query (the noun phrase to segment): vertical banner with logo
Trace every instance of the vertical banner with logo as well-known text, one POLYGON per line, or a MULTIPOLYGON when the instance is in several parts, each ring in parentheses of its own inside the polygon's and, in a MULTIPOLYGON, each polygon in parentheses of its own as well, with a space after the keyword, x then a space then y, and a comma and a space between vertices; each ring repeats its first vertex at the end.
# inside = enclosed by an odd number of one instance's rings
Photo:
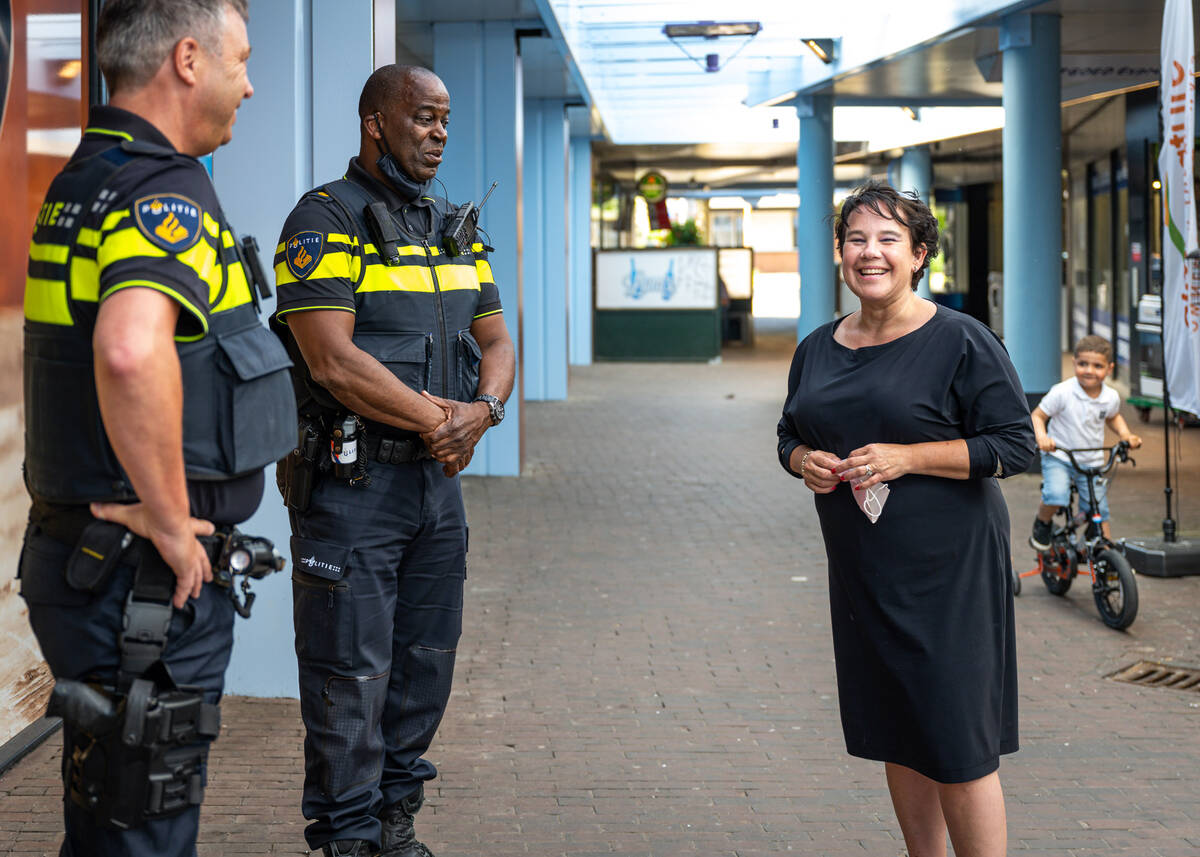
POLYGON ((1162 319, 1166 384, 1172 407, 1200 415, 1200 249, 1197 244, 1196 205, 1193 182, 1194 116, 1195 100, 1193 20, 1191 0, 1165 0, 1161 47, 1161 88, 1162 140, 1158 164, 1163 198, 1163 269, 1164 281, 1162 319))

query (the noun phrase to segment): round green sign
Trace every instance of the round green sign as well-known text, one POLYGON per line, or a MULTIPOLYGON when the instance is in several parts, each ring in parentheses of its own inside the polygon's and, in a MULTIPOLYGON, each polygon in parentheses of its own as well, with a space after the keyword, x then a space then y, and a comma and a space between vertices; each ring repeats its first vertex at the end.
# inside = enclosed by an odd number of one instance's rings
POLYGON ((637 183, 637 192, 649 203, 656 203, 666 198, 668 186, 666 179, 660 172, 649 172, 642 176, 637 183))

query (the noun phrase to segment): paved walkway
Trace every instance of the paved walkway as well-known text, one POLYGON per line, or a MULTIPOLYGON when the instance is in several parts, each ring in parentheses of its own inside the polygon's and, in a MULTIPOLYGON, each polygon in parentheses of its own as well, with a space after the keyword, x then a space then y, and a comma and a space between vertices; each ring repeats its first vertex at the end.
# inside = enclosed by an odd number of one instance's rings
MULTIPOLYGON (((790 347, 784 336, 753 350, 730 350, 720 365, 602 365, 572 370, 570 401, 526 405, 527 474, 521 479, 466 480, 472 547, 466 621, 453 700, 431 755, 441 768, 418 829, 439 857, 590 857, 594 855, 752 857, 793 853, 826 857, 894 857, 905 853, 878 764, 847 757, 838 725, 823 549, 810 496, 775 463, 774 428, 783 395, 790 347)), ((1200 855, 1200 693, 1137 688, 1104 677, 1141 657, 1200 666, 1200 578, 1141 579, 1141 615, 1127 634, 1105 629, 1081 580, 1064 599, 1051 596, 1031 577, 1018 604, 1022 750, 1002 762, 1012 852, 1079 857, 1183 857, 1200 855)), ((223 738, 215 745, 199 854, 305 854, 299 803, 301 729, 295 701, 235 699, 225 702, 223 738)), ((57 740, 53 738, 0 780, 0 854, 53 854, 58 844, 57 740)), ((1117 534, 1155 536, 1161 516, 1161 445, 1119 478, 1112 489, 1117 534)), ((1020 565, 1031 561, 1023 542, 1037 495, 1036 475, 1006 480, 1020 565)), ((1186 432, 1189 492, 1200 493, 1200 429, 1186 432)), ((1200 496, 1185 496, 1179 520, 1200 534, 1200 496)))

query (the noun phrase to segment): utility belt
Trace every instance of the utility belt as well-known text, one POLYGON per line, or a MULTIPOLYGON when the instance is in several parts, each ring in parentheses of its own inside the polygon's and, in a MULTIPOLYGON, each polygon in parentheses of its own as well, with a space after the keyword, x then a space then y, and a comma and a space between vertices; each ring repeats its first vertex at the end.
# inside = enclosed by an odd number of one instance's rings
POLYGON ((418 436, 401 437, 387 436, 396 429, 381 424, 364 420, 352 413, 327 417, 300 417, 297 445, 287 457, 280 461, 277 470, 277 484, 287 508, 300 513, 307 511, 316 479, 325 476, 346 481, 351 485, 364 487, 370 484, 369 465, 373 463, 392 465, 432 459, 432 455, 418 436))
MULTIPOLYGON (((208 746, 219 732, 220 716, 218 705, 204 701, 203 688, 177 685, 163 659, 172 618, 176 576, 152 544, 113 522, 93 520, 79 534, 66 568, 67 585, 82 591, 99 591, 124 557, 136 562, 135 580, 126 600, 119 640, 120 662, 115 685, 63 679, 56 680, 46 714, 62 717, 68 729, 64 750, 64 778, 71 801, 91 813, 99 825, 126 830, 152 819, 170 817, 201 803, 208 746)), ((201 540, 213 566, 214 582, 227 589, 239 615, 248 616, 253 599, 246 577, 260 578, 283 567, 283 561, 269 540, 247 536, 230 527, 201 540), (233 588, 234 576, 243 576, 243 602, 233 588)), ((53 539, 62 533, 42 528, 53 539)))

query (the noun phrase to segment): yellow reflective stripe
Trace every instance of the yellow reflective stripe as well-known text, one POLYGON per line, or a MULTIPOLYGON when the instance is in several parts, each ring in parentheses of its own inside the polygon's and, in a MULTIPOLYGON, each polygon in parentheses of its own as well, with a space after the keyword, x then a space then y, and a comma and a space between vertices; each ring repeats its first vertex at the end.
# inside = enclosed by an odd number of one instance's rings
POLYGON ((494 283, 494 278, 490 264, 487 260, 476 260, 475 264, 477 276, 480 283, 494 283))
POLYGON ((101 227, 101 232, 109 232, 113 230, 126 218, 130 216, 130 211, 127 209, 111 212, 105 217, 101 227))
MULTIPOLYGON (((397 254, 400 256, 420 256, 424 257, 426 254, 424 248, 419 245, 405 245, 397 248, 397 254)), ((375 245, 371 243, 367 243, 364 248, 364 253, 379 255, 379 251, 375 245)), ((437 255, 437 248, 431 248, 432 255, 437 255)))
MULTIPOLYGON (((328 252, 323 255, 315 269, 306 277, 304 281, 334 278, 340 278, 356 281, 358 271, 357 260, 348 252, 328 252)), ((274 269, 277 286, 300 282, 292 273, 285 260, 275 263, 274 269)))
POLYGON ((133 141, 133 137, 129 134, 125 132, 116 130, 97 127, 88 127, 84 129, 84 134, 91 133, 118 137, 128 141, 133 141))
POLYGON ((503 312, 502 307, 501 309, 497 309, 487 312, 478 314, 473 317, 473 319, 478 319, 501 313, 503 312))
MULTIPOLYGON (((226 290, 219 303, 211 309, 212 313, 224 312, 244 305, 252 301, 250 289, 245 270, 239 260, 226 265, 226 290)), ((222 245, 226 248, 233 248, 236 240, 230 230, 222 230, 221 235, 222 245)), ((216 292, 210 292, 210 306, 216 298, 216 292)), ((218 290, 220 281, 217 277, 216 281, 218 290)))
POLYGON ((78 301, 98 302, 99 289, 99 266, 95 260, 76 256, 72 258, 70 269, 70 290, 72 298, 78 301))
POLYGON ((219 304, 210 310, 214 314, 237 308, 251 302, 252 298, 249 285, 242 265, 234 264, 227 267, 227 280, 226 291, 219 304))
POLYGON ((102 234, 100 230, 85 228, 81 228, 78 234, 77 243, 81 246, 92 248, 99 248, 102 238, 102 234))
POLYGON ((391 267, 380 265, 368 265, 362 283, 357 287, 358 292, 399 291, 431 293, 435 290, 430 270, 426 267, 418 265, 391 267))
POLYGON ((61 281, 27 277, 24 298, 24 313, 26 320, 70 327, 73 323, 67 298, 66 282, 61 281))
POLYGON ((35 242, 30 245, 29 259, 35 261, 65 264, 69 255, 70 249, 67 245, 51 244, 40 244, 35 242))
POLYGON ((471 250, 475 253, 479 253, 483 252, 483 247, 482 243, 477 242, 471 245, 471 250))
POLYGON ((97 251, 97 260, 102 268, 110 264, 132 258, 145 257, 158 259, 168 257, 168 252, 150 242, 134 227, 112 232, 105 236, 97 251))
POLYGON ((175 336, 175 341, 182 342, 196 341, 203 338, 208 332, 208 323, 204 314, 181 294, 168 286, 148 280, 130 280, 114 285, 105 291, 102 300, 107 300, 116 292, 127 288, 140 287, 148 288, 170 296, 193 315, 201 324, 202 330, 201 334, 190 336, 175 336))
POLYGON ((285 261, 280 261, 274 265, 275 281, 276 287, 298 282, 298 281, 292 274, 285 261))
POLYGON ((172 256, 193 270, 198 277, 209 287, 210 300, 215 298, 221 283, 221 272, 215 250, 205 241, 200 241, 181 253, 171 254, 150 242, 135 228, 131 227, 108 234, 97 251, 97 261, 100 271, 113 263, 140 258, 160 259, 172 256))
POLYGON ((476 269, 469 265, 461 265, 443 264, 435 266, 439 284, 443 291, 462 290, 480 290, 480 284, 476 269))
MULTIPOLYGON (((216 239, 219 229, 219 223, 206 212, 203 212, 203 216, 202 221, 204 229, 212 239, 216 239)), ((227 244, 226 246, 232 246, 227 244)))

